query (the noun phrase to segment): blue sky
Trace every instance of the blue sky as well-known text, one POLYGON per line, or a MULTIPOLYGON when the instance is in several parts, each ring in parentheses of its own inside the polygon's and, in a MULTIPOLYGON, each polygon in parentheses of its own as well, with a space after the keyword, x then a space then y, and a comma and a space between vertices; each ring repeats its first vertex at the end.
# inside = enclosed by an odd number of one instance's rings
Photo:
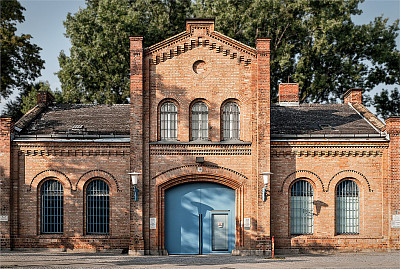
MULTIPOLYGON (((18 25, 18 33, 32 34, 32 42, 42 48, 41 56, 45 61, 45 69, 42 70, 42 76, 36 80, 49 81, 52 89, 62 89, 57 76, 53 74, 59 70, 58 59, 58 55, 62 49, 69 55, 70 41, 64 36, 65 30, 63 23, 68 13, 75 13, 81 8, 85 8, 85 2, 81 0, 19 0, 23 7, 27 10, 24 12, 25 22, 18 25)), ((395 19, 400 18, 400 0, 367 0, 359 6, 363 10, 362 14, 353 18, 353 21, 358 24, 364 24, 368 23, 378 16, 382 15, 389 18, 389 23, 393 23, 395 19)), ((385 85, 378 85, 370 94, 380 91, 384 87, 389 89, 400 86, 397 85, 385 87, 385 85)), ((400 36, 397 39, 397 47, 400 48, 400 36)), ((1 111, 4 104, 0 104, 0 111, 1 111)))

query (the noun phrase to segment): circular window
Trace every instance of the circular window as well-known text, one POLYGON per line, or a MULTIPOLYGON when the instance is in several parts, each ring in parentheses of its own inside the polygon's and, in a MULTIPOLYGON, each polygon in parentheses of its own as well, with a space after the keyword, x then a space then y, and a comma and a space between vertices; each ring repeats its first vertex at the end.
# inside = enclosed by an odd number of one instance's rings
POLYGON ((193 70, 196 74, 200 74, 205 72, 206 70, 206 64, 203 60, 200 60, 196 61, 193 65, 193 70))

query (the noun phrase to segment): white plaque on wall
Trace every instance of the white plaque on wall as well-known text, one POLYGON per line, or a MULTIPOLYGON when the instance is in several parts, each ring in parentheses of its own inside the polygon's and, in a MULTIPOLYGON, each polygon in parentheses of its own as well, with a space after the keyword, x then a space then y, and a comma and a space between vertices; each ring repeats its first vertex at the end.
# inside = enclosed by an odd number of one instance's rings
POLYGON ((400 215, 392 215, 391 228, 400 228, 400 215))
POLYGON ((400 228, 400 221, 398 220, 392 220, 391 223, 391 228, 400 228))
POLYGON ((0 221, 5 222, 9 221, 8 220, 8 215, 0 215, 0 221))
POLYGON ((156 230, 157 219, 155 218, 150 218, 150 229, 154 230, 155 228, 156 230))
POLYGON ((250 229, 251 227, 251 222, 250 218, 244 218, 244 228, 246 229, 250 229))

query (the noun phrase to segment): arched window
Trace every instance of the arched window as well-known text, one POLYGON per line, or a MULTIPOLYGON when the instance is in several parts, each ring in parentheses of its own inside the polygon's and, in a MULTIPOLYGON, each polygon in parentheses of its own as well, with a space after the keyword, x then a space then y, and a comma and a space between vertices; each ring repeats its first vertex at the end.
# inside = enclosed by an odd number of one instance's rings
POLYGON ((336 230, 337 234, 359 234, 359 190, 357 185, 354 181, 350 180, 344 180, 338 184, 336 191, 336 230))
POLYGON ((223 110, 223 139, 226 140, 235 140, 233 139, 239 140, 240 138, 240 112, 238 104, 237 104, 233 102, 229 102, 224 105, 223 110))
POLYGON ((175 104, 171 102, 165 102, 161 107, 160 112, 161 136, 161 140, 177 140, 177 108, 175 104))
POLYGON ((299 180, 292 185, 291 190, 291 234, 295 235, 306 234, 313 234, 313 188, 311 184, 307 181, 303 180, 299 180))
POLYGON ((105 181, 101 180, 94 180, 88 184, 86 191, 86 230, 87 234, 109 234, 109 187, 105 181))
POLYGON ((192 123, 191 121, 192 129, 192 140, 208 140, 208 108, 204 102, 196 102, 192 107, 192 123))
POLYGON ((41 187, 41 233, 63 233, 63 188, 61 183, 55 180, 46 180, 41 187))

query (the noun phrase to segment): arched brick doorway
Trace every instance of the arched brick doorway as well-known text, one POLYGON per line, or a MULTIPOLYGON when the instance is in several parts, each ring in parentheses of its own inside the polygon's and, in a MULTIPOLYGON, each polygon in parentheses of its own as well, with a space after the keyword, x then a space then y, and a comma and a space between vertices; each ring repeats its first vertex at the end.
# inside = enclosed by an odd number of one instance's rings
MULTIPOLYGON (((236 180, 225 176, 213 174, 204 173, 202 174, 192 174, 180 176, 166 180, 157 186, 158 193, 157 198, 157 210, 158 218, 161 222, 158 231, 158 242, 159 250, 164 251, 166 244, 165 240, 166 236, 164 227, 166 223, 166 205, 165 201, 166 195, 166 191, 182 184, 194 183, 192 184, 201 183, 206 183, 219 185, 228 189, 231 189, 234 193, 234 213, 234 220, 234 224, 230 224, 234 227, 234 236, 232 237, 235 243, 225 252, 229 252, 233 249, 240 249, 243 245, 243 231, 241 227, 241 220, 243 217, 244 208, 243 207, 244 190, 242 182, 236 180)), ((218 223, 214 216, 214 221, 218 223)), ((213 217, 210 217, 211 221, 213 217)), ((213 252, 211 251, 206 253, 213 252)))

